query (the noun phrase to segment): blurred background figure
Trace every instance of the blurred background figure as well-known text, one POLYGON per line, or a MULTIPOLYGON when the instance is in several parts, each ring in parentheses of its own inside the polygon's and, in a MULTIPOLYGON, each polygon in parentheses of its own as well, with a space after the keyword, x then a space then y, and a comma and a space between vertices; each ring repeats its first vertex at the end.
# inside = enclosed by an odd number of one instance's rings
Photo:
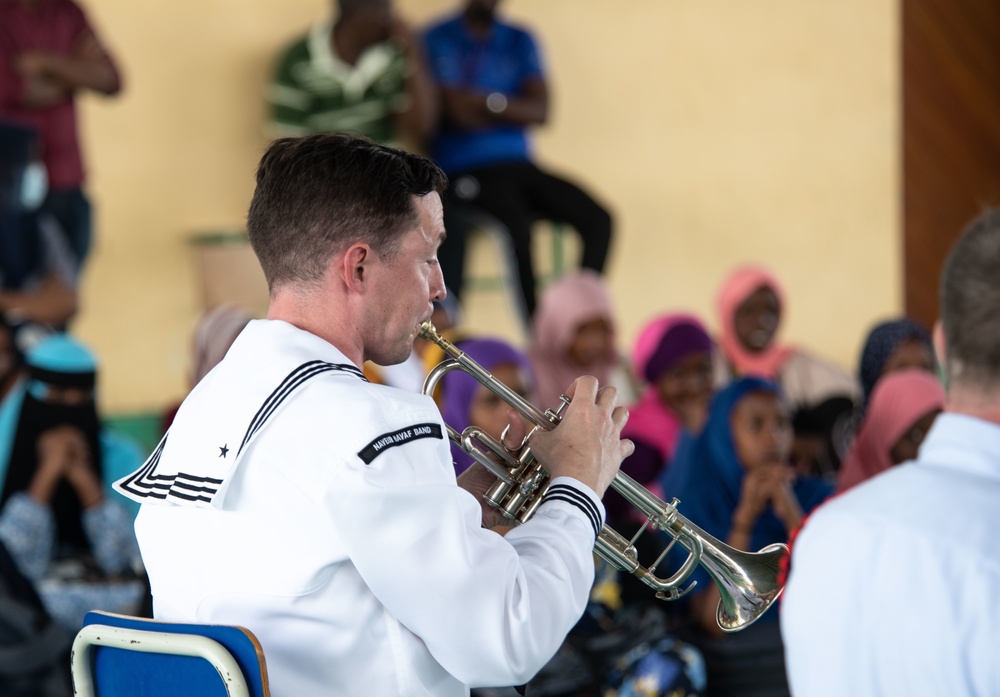
POLYGON ((862 415, 867 407, 877 382, 884 376, 896 370, 909 369, 918 369, 933 373, 936 369, 935 356, 929 332, 914 320, 904 317, 879 323, 870 330, 864 342, 859 362, 859 376, 862 392, 862 398, 860 404, 862 415))
POLYGON ((0 402, 10 392, 20 375, 22 364, 22 356, 15 342, 15 330, 0 314, 0 402))
MULTIPOLYGON (((445 422, 460 433, 470 426, 481 428, 488 435, 498 440, 508 422, 507 413, 511 409, 501 398, 463 371, 453 371, 442 378, 441 409, 445 422)), ((530 364, 526 355, 507 342, 498 339, 484 337, 461 339, 456 345, 470 357, 481 365, 501 382, 528 401, 533 402, 533 378, 530 364)), ((457 475, 473 464, 472 458, 452 443, 451 448, 457 475)))
POLYGON ((7 323, 38 322, 64 327, 77 311, 76 262, 55 218, 40 208, 45 198, 46 186, 45 170, 39 159, 39 141, 37 132, 31 128, 0 120, 0 311, 7 319, 7 323))
POLYGON ((924 369, 909 368, 892 372, 879 380, 874 389, 859 430, 841 469, 837 489, 844 491, 898 464, 915 459, 919 448, 937 417, 945 409, 945 392, 938 378, 924 369))
POLYGON ((793 466, 803 475, 820 477, 831 484, 835 483, 842 462, 853 436, 854 403, 850 398, 842 396, 832 396, 812 406, 801 407, 794 412, 792 421, 794 436, 791 458, 793 466))
MULTIPOLYGON (((253 318, 249 311, 232 303, 222 303, 203 312, 197 321, 192 339, 192 350, 189 380, 189 388, 193 388, 221 361, 237 337, 253 318)), ((165 411, 160 433, 165 433, 172 423, 180 404, 180 399, 165 411)))
POLYGON ((135 508, 110 492, 110 483, 141 465, 142 455, 134 444, 102 427, 95 402, 97 363, 89 349, 65 334, 52 334, 27 351, 27 378, 0 406, 0 536, 22 573, 35 583, 47 612, 64 627, 75 632, 81 625, 85 613, 93 608, 136 614, 148 596, 132 527, 135 508))
POLYGON ((86 174, 79 142, 76 99, 86 90, 108 96, 120 92, 121 80, 117 67, 79 6, 70 0, 7 0, 0 5, 0 117, 37 129, 41 140, 40 154, 47 174, 48 188, 41 209, 56 218, 66 242, 74 257, 76 271, 81 268, 90 250, 92 233, 91 205, 84 191, 86 174))
POLYGON ((295 40, 282 54, 268 92, 270 108, 270 129, 272 137, 297 136, 315 133, 353 131, 384 144, 404 144, 411 148, 421 148, 433 126, 436 106, 421 44, 404 21, 394 12, 391 0, 335 0, 336 18, 316 22, 306 35, 295 40))
POLYGON ((548 286, 541 297, 538 310, 533 320, 531 340, 528 352, 537 382, 536 392, 540 409, 556 408, 566 387, 581 375, 592 375, 603 385, 611 384, 619 388, 619 403, 627 404, 634 400, 635 390, 625 365, 616 348, 616 326, 610 293, 603 278, 593 270, 581 269, 562 277, 548 286))
POLYGON ((20 570, 4 544, 0 539, 0 693, 7 697, 71 697, 73 693, 70 671, 73 633, 55 623, 47 613, 34 585, 20 570))
MULTIPOLYGON (((791 415, 776 383, 755 376, 735 380, 713 398, 704 430, 689 446, 681 448, 664 476, 663 489, 681 500, 679 511, 709 534, 739 550, 756 551, 772 543, 785 543, 807 513, 832 494, 832 489, 818 478, 800 476, 789 464, 792 439, 791 415)), ((771 608, 754 624, 735 634, 723 634, 716 621, 716 611, 720 596, 719 590, 701 566, 688 580, 699 583, 687 600, 691 642, 703 652, 708 670, 708 695, 788 695, 777 610, 771 608)))
POLYGON ((451 180, 444 202, 448 236, 439 253, 446 285, 461 298, 466 240, 477 211, 484 211, 500 222, 508 233, 516 262, 525 318, 530 321, 536 306, 535 273, 531 241, 532 226, 538 219, 566 223, 578 233, 582 241, 581 267, 601 272, 604 268, 612 236, 612 220, 607 210, 580 187, 535 165, 527 129, 545 123, 549 115, 549 91, 537 43, 530 31, 497 18, 498 0, 466 0, 459 12, 430 25, 424 36, 430 69, 440 91, 440 127, 432 139, 431 155, 451 180))

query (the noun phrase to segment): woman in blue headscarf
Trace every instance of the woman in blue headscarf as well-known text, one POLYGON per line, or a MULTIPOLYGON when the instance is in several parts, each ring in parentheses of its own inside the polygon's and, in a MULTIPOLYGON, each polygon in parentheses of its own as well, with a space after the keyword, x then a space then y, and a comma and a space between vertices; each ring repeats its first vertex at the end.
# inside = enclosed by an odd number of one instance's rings
MULTIPOLYGON (((789 411, 775 382, 750 377, 733 382, 713 398, 704 430, 678 452, 662 483, 666 495, 680 499, 679 511, 707 533, 737 549, 753 552, 773 543, 786 542, 803 517, 832 493, 831 486, 817 478, 798 475, 789 463, 793 435, 789 411)), ((736 634, 723 634, 715 619, 720 590, 700 566, 690 580, 699 583, 688 600, 694 643, 703 650, 708 668, 708 683, 711 694, 746 694, 751 685, 755 695, 788 695, 776 610, 768 610, 756 623, 736 634)))
POLYGON ((935 372, 935 359, 933 347, 928 331, 918 323, 908 318, 904 317, 879 323, 870 330, 864 343, 859 362, 859 376, 863 393, 861 412, 866 408, 876 383, 884 374, 905 369, 916 369, 935 372))

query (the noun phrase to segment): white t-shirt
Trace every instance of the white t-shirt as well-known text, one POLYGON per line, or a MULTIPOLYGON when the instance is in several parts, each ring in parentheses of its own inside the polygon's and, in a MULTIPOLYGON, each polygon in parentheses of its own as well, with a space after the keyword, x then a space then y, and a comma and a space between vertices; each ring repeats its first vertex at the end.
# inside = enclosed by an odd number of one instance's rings
POLYGON ((503 537, 481 527, 482 508, 472 495, 457 486, 441 417, 431 398, 368 382, 338 350, 321 339, 280 321, 251 321, 220 364, 195 389, 181 407, 169 434, 144 468, 117 484, 129 496, 144 501, 135 528, 151 583, 156 618, 172 621, 236 624, 253 630, 264 648, 273 696, 330 695, 466 695, 470 686, 522 684, 550 658, 584 610, 594 573, 593 546, 605 512, 590 488, 566 477, 555 480, 532 519, 503 537))

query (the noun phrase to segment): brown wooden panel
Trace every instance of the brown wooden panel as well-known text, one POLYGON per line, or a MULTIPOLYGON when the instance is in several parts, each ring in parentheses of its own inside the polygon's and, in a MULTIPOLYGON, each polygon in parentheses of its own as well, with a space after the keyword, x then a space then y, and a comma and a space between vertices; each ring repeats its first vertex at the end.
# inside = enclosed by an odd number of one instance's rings
POLYGON ((1000 4, 995 0, 902 0, 902 90, 904 273, 906 312, 930 326, 937 317, 939 271, 948 249, 966 224, 986 206, 1000 205, 1000 4))

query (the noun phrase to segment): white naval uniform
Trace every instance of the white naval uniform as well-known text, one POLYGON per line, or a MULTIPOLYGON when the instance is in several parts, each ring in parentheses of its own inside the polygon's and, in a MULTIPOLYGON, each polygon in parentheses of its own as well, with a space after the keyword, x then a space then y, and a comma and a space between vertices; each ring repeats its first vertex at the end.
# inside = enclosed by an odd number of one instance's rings
POLYGON ((151 584, 156 618, 172 621, 237 624, 253 630, 264 648, 273 697, 316 695, 467 695, 469 686, 522 684, 547 662, 583 611, 594 576, 593 546, 605 512, 594 491, 569 477, 555 480, 532 519, 503 537, 481 527, 481 505, 456 483, 441 416, 432 398, 366 382, 357 367, 329 343, 281 321, 250 322, 224 359, 185 399, 170 432, 142 470, 116 483, 122 493, 143 503, 135 529, 151 584))

